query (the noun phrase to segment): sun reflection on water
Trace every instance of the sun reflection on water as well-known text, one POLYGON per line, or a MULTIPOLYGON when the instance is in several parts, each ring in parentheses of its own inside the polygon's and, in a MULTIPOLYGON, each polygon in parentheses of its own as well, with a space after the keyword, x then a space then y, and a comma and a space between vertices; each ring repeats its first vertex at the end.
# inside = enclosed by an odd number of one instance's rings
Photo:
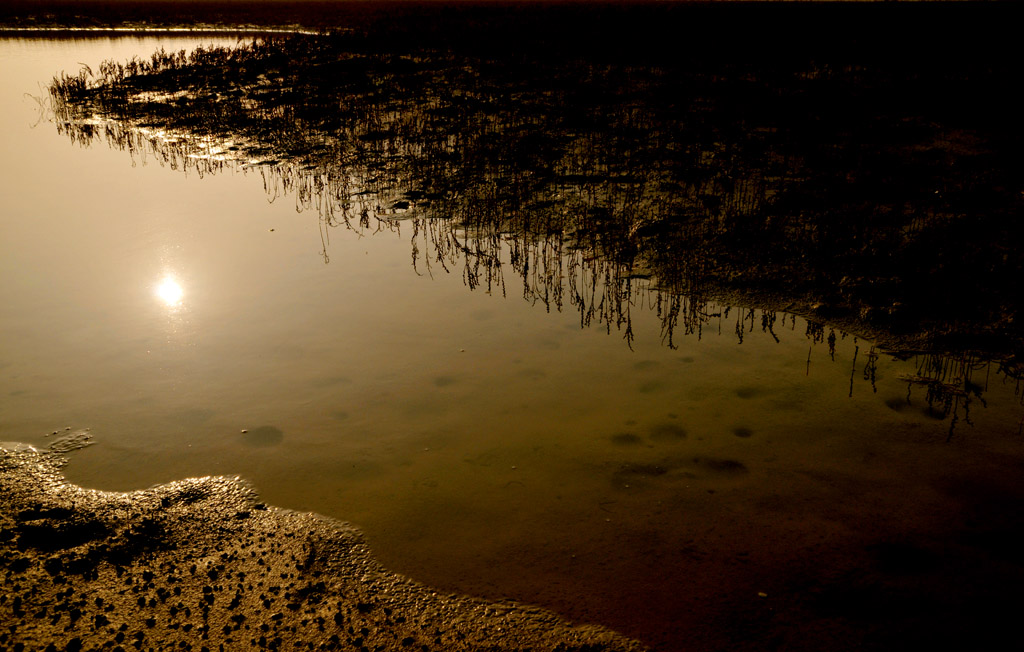
POLYGON ((184 290, 180 283, 172 276, 167 275, 156 285, 155 292, 158 298, 167 306, 171 308, 175 308, 180 307, 184 296, 184 290))

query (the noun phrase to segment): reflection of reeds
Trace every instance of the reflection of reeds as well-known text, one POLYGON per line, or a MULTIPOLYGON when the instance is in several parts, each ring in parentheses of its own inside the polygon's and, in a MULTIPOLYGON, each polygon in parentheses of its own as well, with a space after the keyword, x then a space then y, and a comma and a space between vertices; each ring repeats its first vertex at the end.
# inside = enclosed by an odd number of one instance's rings
POLYGON ((920 387, 924 389, 929 411, 938 417, 951 419, 947 437, 951 439, 962 414, 964 421, 970 425, 970 410, 973 399, 977 399, 985 407, 985 401, 981 394, 987 389, 993 362, 969 353, 955 355, 926 354, 918 357, 916 373, 899 377, 907 383, 907 402, 910 403, 913 387, 920 387), (984 373, 984 382, 975 378, 984 373))
MULTIPOLYGON (((325 227, 340 227, 362 234, 408 228, 413 268, 419 273, 460 273, 469 289, 508 292, 501 264, 507 260, 521 282, 523 297, 552 311, 574 306, 583 325, 601 324, 632 339, 631 309, 640 304, 657 310, 669 347, 678 331, 699 334, 710 321, 707 297, 723 290, 772 296, 777 304, 824 305, 822 315, 885 330, 953 329, 1002 333, 1020 308, 1010 298, 1022 275, 1021 255, 1006 244, 1017 240, 1022 183, 985 154, 1002 151, 998 134, 969 112, 955 126, 916 101, 906 85, 954 95, 964 82, 958 71, 906 71, 851 62, 711 63, 636 65, 527 51, 508 57, 430 49, 383 51, 365 38, 320 36, 273 39, 234 48, 202 48, 191 54, 166 52, 56 78, 50 88, 60 129, 79 144, 102 138, 135 156, 203 175, 236 163, 261 174, 269 197, 292 196, 299 210, 316 213, 325 227)), ((737 338, 754 328, 752 312, 736 322, 737 338)), ((775 313, 764 312, 760 328, 775 338, 775 313)), ((824 327, 815 326, 809 337, 824 342, 824 327)))

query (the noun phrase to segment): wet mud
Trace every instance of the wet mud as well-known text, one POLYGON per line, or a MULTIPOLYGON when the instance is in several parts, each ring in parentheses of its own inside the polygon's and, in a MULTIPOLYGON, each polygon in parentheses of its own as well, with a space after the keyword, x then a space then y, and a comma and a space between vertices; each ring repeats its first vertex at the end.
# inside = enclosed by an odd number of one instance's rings
POLYGON ((255 491, 240 479, 221 477, 190 479, 131 493, 94 492, 69 484, 61 474, 62 456, 11 446, 0 449, 0 612, 0 650, 165 650, 270 649, 347 650, 481 650, 640 651, 645 646, 598 626, 574 626, 546 610, 512 602, 491 602, 437 592, 386 570, 375 561, 357 528, 313 514, 282 510, 259 503, 255 491))

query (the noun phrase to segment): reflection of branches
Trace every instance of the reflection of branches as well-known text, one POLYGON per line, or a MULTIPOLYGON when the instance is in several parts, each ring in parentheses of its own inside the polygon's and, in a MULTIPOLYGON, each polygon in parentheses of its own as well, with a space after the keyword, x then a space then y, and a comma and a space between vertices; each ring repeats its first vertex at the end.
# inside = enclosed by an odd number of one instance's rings
POLYGON ((941 418, 951 417, 948 438, 952 438, 956 426, 960 419, 960 411, 962 407, 964 421, 970 425, 970 408, 972 399, 976 399, 986 406, 982 394, 987 388, 992 362, 972 354, 946 355, 927 354, 918 357, 916 374, 900 376, 907 384, 907 402, 911 400, 912 387, 923 387, 925 391, 925 398, 930 411, 941 418), (975 375, 983 370, 986 375, 983 383, 975 381, 975 375))
POLYGON ((859 352, 859 345, 855 340, 854 347, 854 353, 852 361, 850 376, 849 389, 848 396, 851 397, 853 396, 854 377, 856 371, 856 367, 857 359, 859 352))
POLYGON ((775 311, 766 311, 762 311, 762 317, 761 321, 762 327, 762 331, 770 334, 777 344, 780 341, 778 336, 774 333, 774 328, 777 317, 775 311))
POLYGON ((824 324, 808 319, 806 329, 806 336, 814 343, 818 343, 824 340, 824 324))
MULTIPOLYGON (((148 139, 160 162, 204 175, 232 158, 262 172, 269 197, 293 194, 298 209, 315 211, 326 224, 364 232, 398 221, 444 220, 466 236, 461 241, 437 230, 429 259, 449 267, 463 254, 466 285, 492 287, 505 233, 516 236, 508 258, 523 281, 525 298, 552 308, 563 307, 563 279, 580 277, 570 298, 584 321, 626 328, 634 277, 658 280, 657 288, 672 293, 690 292, 753 263, 778 278, 795 271, 785 256, 822 243, 821 224, 792 222, 793 207, 772 209, 807 174, 807 152, 792 149, 804 136, 779 125, 737 130, 731 116, 716 118, 715 106, 735 106, 734 98, 721 95, 715 70, 591 65, 582 60, 529 55, 529 66, 502 59, 416 51, 410 55, 367 53, 359 40, 297 37, 234 48, 202 48, 191 54, 158 52, 149 59, 104 63, 95 76, 89 70, 56 79, 50 90, 62 116, 61 129, 82 143, 92 139, 100 128, 121 147, 144 156, 141 140, 148 139), (765 267, 745 242, 772 240, 773 262, 765 267)), ((671 342, 671 318, 665 329, 671 342)))
POLYGON ((40 95, 33 95, 29 93, 25 92, 23 96, 33 101, 36 105, 37 113, 35 121, 29 125, 31 129, 35 129, 40 124, 49 116, 53 115, 53 110, 51 104, 51 98, 47 92, 41 89, 40 95))
POLYGON ((877 393, 876 379, 877 375, 877 361, 879 356, 873 345, 869 350, 863 373, 864 380, 869 382, 873 392, 877 393))
MULTIPOLYGON (((954 207, 936 205, 933 186, 952 187, 949 166, 937 165, 910 145, 896 161, 864 147, 857 130, 879 128, 849 114, 818 114, 803 98, 821 83, 829 93, 886 93, 889 73, 847 63, 815 69, 763 67, 594 64, 581 58, 527 50, 512 59, 426 50, 383 53, 358 37, 293 37, 237 47, 165 53, 56 78, 50 89, 64 132, 80 143, 103 135, 134 155, 146 156, 145 139, 161 163, 203 175, 234 159, 264 174, 268 196, 293 195, 298 209, 315 211, 325 223, 362 233, 391 228, 394 222, 444 220, 450 229, 418 229, 439 239, 414 246, 413 263, 429 260, 451 269, 461 255, 466 286, 494 288, 505 245, 527 299, 558 310, 565 304, 565 281, 583 322, 628 329, 634 278, 652 280, 659 291, 687 294, 743 276, 784 287, 797 277, 843 289, 838 297, 854 311, 880 303, 891 313, 893 304, 931 306, 932 286, 906 291, 865 276, 862 270, 888 265, 881 278, 906 278, 898 266, 944 234, 954 207), (881 193, 877 215, 861 211, 873 193, 881 193), (898 257, 878 253, 903 248, 898 257), (856 176, 857 194, 847 187, 856 176)), ((675 311, 668 310, 664 329, 671 342, 675 311)), ((926 140, 934 123, 919 125, 926 140)))
MULTIPOLYGON (((49 90, 59 130, 80 145, 102 139, 133 157, 204 176, 234 165, 261 175, 269 199, 292 196, 297 210, 319 216, 325 263, 331 227, 364 236, 407 229, 414 272, 459 274, 468 288, 506 294, 510 267, 526 300, 547 310, 576 309, 582 326, 601 325, 633 344, 632 311, 639 306, 656 311, 664 344, 674 349, 678 332, 699 337, 711 319, 728 320, 705 299, 716 289, 764 290, 798 299, 819 295, 867 321, 896 320, 914 306, 913 318, 967 321, 958 302, 968 278, 994 286, 1020 277, 1020 256, 1000 245, 1001 256, 980 259, 963 254, 966 246, 988 252, 991 242, 1013 242, 1017 221, 1004 219, 1022 206, 1015 179, 971 156, 983 146, 960 141, 906 91, 896 105, 888 92, 907 81, 854 63, 676 67, 670 62, 647 66, 589 62, 582 57, 527 51, 510 58, 434 50, 384 51, 354 37, 298 37, 229 48, 201 48, 190 54, 164 52, 55 79, 49 90), (813 99, 820 90, 834 107, 843 98, 880 97, 892 114, 866 116, 855 110, 823 111, 813 99), (940 277, 914 285, 924 263, 943 259, 940 277), (910 142, 875 143, 886 128, 917 135, 910 142), (978 209, 977 197, 996 197, 978 209)), ((819 322, 806 323, 812 346, 826 341, 833 360, 837 335, 819 322)), ((737 310, 734 331, 739 342, 756 327, 756 310, 737 310)), ((994 296, 986 314, 972 302, 970 319, 983 325, 1006 307, 994 296)), ((779 341, 776 311, 760 311, 761 331, 779 341)), ((877 355, 872 348, 862 374, 874 388, 877 355)), ((961 80, 929 71, 955 87, 961 80)))

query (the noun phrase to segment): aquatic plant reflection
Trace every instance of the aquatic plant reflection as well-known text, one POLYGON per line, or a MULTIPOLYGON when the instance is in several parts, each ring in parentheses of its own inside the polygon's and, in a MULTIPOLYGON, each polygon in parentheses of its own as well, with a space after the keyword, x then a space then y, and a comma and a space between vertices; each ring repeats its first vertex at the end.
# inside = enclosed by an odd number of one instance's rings
MULTIPOLYGON (((999 96, 1009 82, 999 69, 965 83, 961 68, 906 69, 857 61, 771 60, 743 64, 697 60, 641 66, 526 49, 514 56, 426 49, 379 51, 373 42, 352 36, 272 40, 239 48, 155 53, 149 61, 107 62, 98 71, 57 78, 51 88, 60 129, 81 144, 100 137, 134 155, 203 175, 234 162, 263 175, 268 195, 292 194, 299 209, 317 212, 324 224, 367 233, 413 224, 412 265, 459 270, 470 288, 507 289, 498 264, 505 254, 522 278, 524 298, 560 310, 567 295, 585 324, 595 320, 630 335, 628 305, 646 287, 670 297, 730 294, 900 339, 920 333, 933 340, 983 339, 996 348, 1021 340, 1014 327, 1024 260, 1004 244, 1018 239, 1024 187, 997 162, 1013 148, 999 119, 969 103, 953 121, 912 91, 955 101, 965 89, 999 96)), ((671 342, 675 312, 660 296, 653 302, 665 310, 666 339, 671 342)))
MULTIPOLYGON (((576 309, 583 327, 599 325, 633 343, 632 309, 654 310, 661 321, 663 343, 674 348, 677 334, 696 335, 730 317, 728 304, 762 306, 760 329, 775 340, 787 313, 807 316, 810 343, 827 342, 834 357, 836 330, 865 334, 883 350, 986 351, 998 358, 1023 345, 1019 297, 1024 295, 1024 255, 1005 244, 1021 239, 1024 184, 999 162, 1016 155, 1007 116, 956 98, 981 95, 996 100, 1007 92, 1013 76, 998 66, 979 71, 950 60, 927 68, 840 52, 834 60, 762 57, 743 63, 690 56, 677 63, 610 58, 524 47, 515 54, 399 45, 382 51, 373 39, 349 35, 266 40, 237 48, 155 53, 149 60, 114 62, 55 79, 50 89, 59 130, 81 145, 100 139, 135 156, 202 176, 233 166, 262 175, 268 197, 292 196, 298 209, 319 216, 325 261, 329 261, 327 229, 340 227, 361 234, 388 232, 410 237, 412 267, 417 274, 458 273, 470 290, 516 294, 549 310, 576 309)), ((754 309, 737 310, 733 329, 739 342, 758 325, 754 309)), ((878 350, 870 349, 861 374, 874 387, 878 350)))
POLYGON ((949 419, 948 439, 952 438, 961 421, 972 426, 971 409, 976 400, 984 407, 986 403, 983 394, 987 389, 994 367, 997 375, 1016 383, 1015 392, 1024 405, 1024 395, 1020 390, 1020 383, 1024 373, 1020 362, 1002 361, 997 367, 992 361, 971 353, 962 353, 954 355, 944 355, 930 354, 917 356, 915 360, 916 373, 906 374, 900 377, 907 385, 906 403, 910 404, 915 391, 922 392, 929 414, 940 419, 949 419))

